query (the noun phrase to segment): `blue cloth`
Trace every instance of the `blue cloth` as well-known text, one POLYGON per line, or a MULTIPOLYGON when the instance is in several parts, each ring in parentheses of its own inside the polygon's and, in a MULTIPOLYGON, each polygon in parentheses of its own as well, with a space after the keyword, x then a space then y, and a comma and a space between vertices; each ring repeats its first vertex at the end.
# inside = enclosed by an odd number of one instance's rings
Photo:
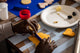
MULTIPOLYGON (((19 10, 12 9, 15 7, 25 8, 30 7, 27 9, 29 9, 31 13, 31 17, 32 16, 41 11, 42 10, 44 9, 40 9, 38 5, 38 3, 43 2, 45 1, 43 0, 30 0, 32 1, 31 4, 25 5, 21 4, 21 0, 9 0, 7 1, 8 5, 8 10, 17 16, 19 16, 19 10)), ((54 4, 54 3, 59 1, 60 0, 56 0, 52 3, 54 4)), ((47 5, 46 9, 48 7, 47 5)), ((49 4, 49 6, 50 6, 50 5, 49 4)))

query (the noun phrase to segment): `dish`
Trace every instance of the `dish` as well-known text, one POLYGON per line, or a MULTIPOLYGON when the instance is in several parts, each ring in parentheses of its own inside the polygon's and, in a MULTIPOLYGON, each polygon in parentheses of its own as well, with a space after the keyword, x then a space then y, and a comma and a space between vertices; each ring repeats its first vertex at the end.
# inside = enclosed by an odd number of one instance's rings
POLYGON ((49 26, 57 28, 64 28, 73 26, 78 23, 78 22, 80 19, 80 14, 79 16, 80 12, 75 8, 70 6, 63 5, 56 5, 54 6, 55 5, 51 6, 45 9, 41 14, 41 18, 42 22, 49 26), (59 6, 59 9, 61 6, 61 10, 57 11, 56 12, 56 8, 59 6), (76 16, 71 15, 73 14, 74 11, 76 14, 76 16), (72 16, 72 18, 70 19, 68 19, 68 16, 72 16), (52 23, 55 21, 59 22, 55 24, 56 23, 52 23))

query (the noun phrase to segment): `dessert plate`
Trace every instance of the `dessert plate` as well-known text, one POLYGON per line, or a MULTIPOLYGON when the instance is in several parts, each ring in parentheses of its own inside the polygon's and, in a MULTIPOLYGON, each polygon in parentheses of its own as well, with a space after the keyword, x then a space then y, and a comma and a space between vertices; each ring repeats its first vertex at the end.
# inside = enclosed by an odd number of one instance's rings
POLYGON ((41 14, 41 18, 42 22, 48 25, 49 26, 57 28, 64 28, 73 26, 78 23, 78 22, 80 19, 80 14, 79 16, 80 12, 75 8, 70 6, 62 5, 56 5, 54 6, 55 5, 51 6, 45 9, 41 14))

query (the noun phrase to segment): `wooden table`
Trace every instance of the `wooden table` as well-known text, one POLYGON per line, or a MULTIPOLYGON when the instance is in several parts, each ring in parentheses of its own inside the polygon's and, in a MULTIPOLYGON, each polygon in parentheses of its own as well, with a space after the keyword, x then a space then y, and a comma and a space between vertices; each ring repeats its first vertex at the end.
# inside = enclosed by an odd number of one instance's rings
MULTIPOLYGON (((30 52, 33 53, 34 50, 35 50, 34 44, 32 42, 27 39, 28 35, 25 36, 23 36, 19 34, 14 36, 7 39, 7 42, 8 42, 9 46, 11 46, 11 48, 10 47, 11 51, 13 51, 13 49, 16 50, 18 53, 30 53, 30 52), (30 47, 29 47, 30 46, 30 47), (12 48, 12 49, 11 48, 12 48), (33 50, 34 49, 34 50, 33 50)), ((23 20, 20 20, 17 22, 17 21, 16 22, 14 18, 16 18, 16 16, 9 12, 9 16, 11 19, 10 20, 12 21, 13 25, 15 25, 23 21, 23 20)), ((71 53, 73 48, 73 45, 72 45, 66 49, 62 53, 71 53)), ((58 46, 60 45, 71 38, 70 38, 65 39, 65 37, 63 39, 60 39, 59 41, 56 41, 58 43, 59 43, 58 46), (58 42, 61 41, 61 42, 58 42), (63 40, 64 40, 64 41, 63 40)), ((68 0, 66 2, 67 5, 71 5, 74 4, 75 2, 71 0, 68 0)), ((37 16, 37 15, 34 15, 31 19, 36 18, 37 17, 39 19, 39 15, 37 16)), ((56 29, 57 32, 60 32, 63 31, 64 29, 56 29)), ((42 32, 46 33, 48 31, 45 29, 42 30, 42 32)), ((77 9, 80 9, 80 6, 76 7, 77 9)), ((54 34, 54 36, 52 36, 53 37, 56 35, 54 34)), ((59 1, 59 4, 61 1, 59 1)), ((50 34, 52 34, 51 32, 50 34)), ((17 17, 18 18, 18 17, 17 17)))

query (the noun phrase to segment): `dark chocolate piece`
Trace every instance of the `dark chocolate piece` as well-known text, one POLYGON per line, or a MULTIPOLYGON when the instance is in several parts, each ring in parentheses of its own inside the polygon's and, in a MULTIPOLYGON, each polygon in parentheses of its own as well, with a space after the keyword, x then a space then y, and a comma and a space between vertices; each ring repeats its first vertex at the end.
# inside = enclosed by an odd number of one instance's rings
POLYGON ((70 15, 69 14, 68 19, 71 19, 73 17, 70 15))
POLYGON ((77 15, 76 12, 73 12, 72 15, 75 16, 77 15))

